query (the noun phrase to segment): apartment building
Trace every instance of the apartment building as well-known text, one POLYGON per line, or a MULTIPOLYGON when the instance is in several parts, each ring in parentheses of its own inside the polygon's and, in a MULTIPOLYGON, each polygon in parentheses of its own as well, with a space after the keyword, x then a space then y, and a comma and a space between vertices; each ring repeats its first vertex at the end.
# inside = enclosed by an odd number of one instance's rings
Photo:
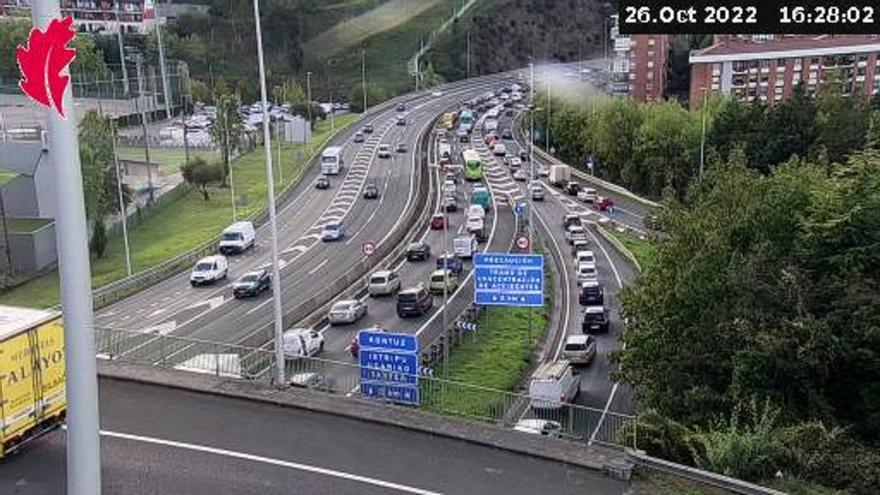
POLYGON ((611 34, 614 44, 610 88, 612 95, 629 96, 638 101, 656 101, 664 98, 666 88, 669 51, 669 36, 661 34, 648 34, 626 35, 619 33, 619 16, 613 15, 611 19, 611 34))
POLYGON ((816 92, 831 76, 843 82, 843 93, 868 98, 877 93, 880 86, 880 35, 811 35, 758 37, 718 36, 712 46, 691 53, 690 108, 699 108, 710 93, 724 93, 748 102, 758 101, 774 104, 789 98, 794 88, 802 81, 810 92, 816 92))
MULTIPOLYGON (((147 34, 155 21, 155 12, 153 0, 119 0, 115 1, 93 0, 61 0, 62 15, 72 15, 76 28, 89 32, 115 33, 120 27, 125 33, 147 34)), ((30 0, 0 0, 0 19, 11 16, 30 16, 30 0)))

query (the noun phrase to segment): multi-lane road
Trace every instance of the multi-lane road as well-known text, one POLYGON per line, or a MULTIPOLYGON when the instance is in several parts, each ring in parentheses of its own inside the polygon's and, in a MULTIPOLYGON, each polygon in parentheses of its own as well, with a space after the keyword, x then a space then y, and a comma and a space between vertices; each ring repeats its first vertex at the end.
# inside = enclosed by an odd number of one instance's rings
MULTIPOLYGON (((383 425, 293 409, 145 385, 100 380, 103 494, 173 493, 195 495, 225 493, 266 495, 299 493, 366 494, 533 494, 537 493, 614 495, 625 493, 626 484, 604 477, 601 473, 464 442, 383 425)), ((37 440, 24 454, 12 457, 0 469, 0 494, 36 495, 65 493, 64 432, 59 430, 37 440)))

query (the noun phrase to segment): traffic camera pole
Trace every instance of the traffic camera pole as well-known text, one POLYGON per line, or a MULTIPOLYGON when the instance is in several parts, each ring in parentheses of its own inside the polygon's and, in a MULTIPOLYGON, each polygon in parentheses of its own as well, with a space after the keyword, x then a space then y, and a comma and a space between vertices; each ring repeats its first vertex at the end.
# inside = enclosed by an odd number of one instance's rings
POLYGON ((265 71, 259 5, 259 0, 253 0, 258 57, 263 123, 264 147, 267 178, 267 195, 272 252, 272 280, 274 319, 274 339, 276 366, 276 386, 282 389, 285 385, 285 369, 284 354, 282 342, 282 314, 280 273, 278 257, 278 247, 273 168, 272 161, 271 139, 270 135, 265 71))
MULTIPOLYGON (((101 493, 101 483, 98 399, 92 292, 83 186, 72 88, 68 83, 63 91, 62 106, 67 113, 64 119, 54 110, 46 110, 51 165, 54 169, 57 207, 56 220, 56 237, 59 265, 60 289, 64 324, 66 369, 67 427, 66 457, 67 493, 71 495, 92 495, 101 493)), ((59 0, 34 0, 32 10, 34 28, 46 30, 51 20, 61 18, 59 0)), ((70 70, 66 67, 61 74, 68 75, 70 70)))

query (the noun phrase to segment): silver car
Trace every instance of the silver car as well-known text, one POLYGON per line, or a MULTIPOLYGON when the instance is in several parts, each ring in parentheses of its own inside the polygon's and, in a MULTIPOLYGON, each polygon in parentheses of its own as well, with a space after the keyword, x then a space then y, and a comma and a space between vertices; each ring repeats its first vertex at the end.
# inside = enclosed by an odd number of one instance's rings
POLYGON ((356 300, 344 300, 336 303, 332 306, 328 316, 330 325, 349 324, 354 323, 367 314, 367 306, 363 303, 356 300))

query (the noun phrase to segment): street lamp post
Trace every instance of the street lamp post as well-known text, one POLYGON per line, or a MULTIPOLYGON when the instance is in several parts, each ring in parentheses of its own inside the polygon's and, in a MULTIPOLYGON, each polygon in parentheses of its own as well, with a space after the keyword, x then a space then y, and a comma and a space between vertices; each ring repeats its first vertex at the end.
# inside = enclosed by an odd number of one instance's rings
POLYGON ((365 59, 365 49, 363 44, 361 48, 362 68, 362 79, 363 101, 363 113, 365 114, 367 111, 368 100, 367 95, 366 72, 365 59))
POLYGON ((259 0, 253 0, 255 27, 257 46, 262 110, 263 114, 263 128, 267 181, 267 197, 271 238, 272 264, 272 280, 274 319, 274 339, 276 366, 276 387, 283 388, 285 384, 285 370, 284 353, 282 343, 282 316, 280 270, 278 258, 278 242, 274 185, 274 176, 272 164, 271 141, 269 126, 265 69, 259 6, 259 0))
MULTIPOLYGON (((307 77, 307 114, 309 123, 309 127, 308 131, 311 131, 312 119, 312 104, 311 81, 311 71, 307 71, 306 75, 307 77)), ((306 140, 307 148, 310 148, 310 132, 306 132, 306 140)))
POLYGON ((156 23, 157 42, 158 46, 160 69, 160 73, 162 80, 163 94, 165 109, 166 119, 171 120, 171 103, 170 92, 167 75, 164 50, 164 45, 162 39, 162 29, 161 31, 162 20, 162 16, 157 16, 156 23))
POLYGON ((699 177, 702 178, 704 170, 705 154, 706 132, 706 112, 708 92, 706 87, 702 87, 703 95, 703 105, 701 115, 702 122, 701 139, 700 154, 699 177))
POLYGON ((115 15, 117 27, 117 38, 120 60, 122 68, 123 86, 124 84, 123 93, 125 96, 129 96, 129 83, 127 70, 125 62, 123 39, 122 31, 123 27, 119 15, 119 2, 114 2, 115 10, 115 15))
POLYGON ((154 202, 154 191, 151 164, 149 140, 147 125, 147 114, 144 108, 144 85, 143 62, 143 56, 140 54, 136 54, 136 70, 138 81, 138 97, 135 101, 141 117, 141 123, 144 141, 144 148, 147 167, 148 195, 148 205, 152 206, 154 202))
MULTIPOLYGON (((97 373, 91 276, 88 243, 88 233, 76 121, 76 112, 71 85, 65 84, 60 108, 65 108, 66 116, 62 117, 54 110, 46 110, 46 115, 57 206, 55 223, 65 344, 67 413, 66 456, 67 493, 71 495, 93 495, 101 493, 101 468, 97 373)), ((32 19, 34 27, 46 31, 50 22, 61 17, 59 0, 35 0, 32 5, 32 19)), ((69 68, 64 68, 61 73, 69 76, 69 68)))
POLYGON ((127 276, 132 276, 132 267, 129 240, 127 226, 127 211, 124 199, 122 179, 119 164, 117 148, 117 131, 115 123, 113 123, 113 146, 114 162, 117 185, 117 189, 119 206, 122 219, 121 221, 124 245, 124 250, 127 276))

